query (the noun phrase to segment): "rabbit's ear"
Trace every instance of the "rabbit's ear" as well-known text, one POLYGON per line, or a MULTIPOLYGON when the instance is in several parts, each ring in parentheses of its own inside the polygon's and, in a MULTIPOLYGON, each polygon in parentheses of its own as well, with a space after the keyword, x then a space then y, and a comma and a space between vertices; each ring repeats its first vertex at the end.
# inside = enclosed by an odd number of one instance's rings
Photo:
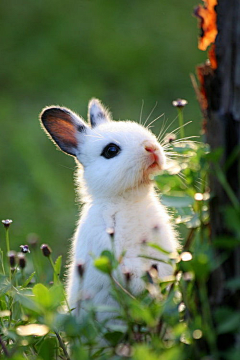
POLYGON ((87 130, 87 126, 81 118, 70 110, 66 108, 58 107, 48 107, 44 108, 40 115, 40 120, 43 125, 44 129, 51 138, 59 147, 63 151, 71 155, 76 156, 78 152, 79 139, 81 142, 81 138, 87 130))
POLYGON ((94 99, 90 100, 88 108, 88 120, 93 128, 105 122, 107 122, 111 120, 111 117, 109 112, 108 111, 101 103, 98 99, 92 98, 94 99))

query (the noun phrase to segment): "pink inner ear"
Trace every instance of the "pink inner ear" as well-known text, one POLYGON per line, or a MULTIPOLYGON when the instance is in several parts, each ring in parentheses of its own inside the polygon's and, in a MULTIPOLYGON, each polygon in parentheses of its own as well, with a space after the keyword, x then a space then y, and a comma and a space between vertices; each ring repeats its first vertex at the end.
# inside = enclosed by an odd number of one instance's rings
POLYGON ((77 148, 76 129, 74 125, 67 120, 60 118, 49 116, 45 123, 45 125, 49 132, 52 136, 54 138, 59 142, 70 148, 74 147, 77 148))

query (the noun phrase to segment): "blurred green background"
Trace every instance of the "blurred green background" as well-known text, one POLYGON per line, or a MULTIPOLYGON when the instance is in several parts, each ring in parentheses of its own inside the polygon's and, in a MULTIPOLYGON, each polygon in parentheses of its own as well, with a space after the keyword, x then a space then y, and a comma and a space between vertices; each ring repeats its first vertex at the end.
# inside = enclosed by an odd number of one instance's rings
MULTIPOLYGON (((50 243, 56 255, 61 253, 66 254, 78 216, 78 205, 75 200, 73 177, 75 163, 73 159, 56 150, 40 127, 37 116, 44 106, 55 104, 67 106, 86 118, 88 100, 93 96, 101 99, 111 110, 115 119, 132 119, 138 121, 142 102, 144 99, 143 119, 146 119, 157 100, 158 104, 150 120, 163 113, 170 123, 178 115, 171 102, 178 97, 186 98, 190 104, 184 109, 185 121, 194 121, 186 130, 187 135, 198 135, 201 125, 201 116, 189 76, 189 72, 194 72, 197 64, 203 61, 206 55, 197 49, 197 38, 198 34, 197 21, 192 15, 193 8, 197 5, 198 0, 114 0, 33 0, 1 0, 0 5, 1 33, 0 50, 0 76, 1 80, 0 95, 0 129, 1 133, 0 152, 0 219, 10 218, 14 221, 11 227, 11 241, 17 251, 17 245, 24 244, 29 233, 38 233, 41 242, 50 243)), ((163 121, 160 118, 153 131, 158 133, 163 121)), ((0 242, 4 242, 4 228, 0 227, 0 242)), ((175 129, 178 125, 177 119, 171 127, 175 129)))

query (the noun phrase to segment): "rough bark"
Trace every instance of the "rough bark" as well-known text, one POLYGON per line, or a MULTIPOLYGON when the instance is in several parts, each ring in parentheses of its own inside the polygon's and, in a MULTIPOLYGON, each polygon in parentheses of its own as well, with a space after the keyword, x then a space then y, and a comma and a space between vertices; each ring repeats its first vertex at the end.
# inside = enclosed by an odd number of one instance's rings
MULTIPOLYGON (((220 164, 223 169, 226 161, 240 143, 240 0, 218 0, 218 5, 216 5, 218 34, 215 43, 215 49, 218 66, 216 70, 209 70, 209 65, 205 65, 204 86, 208 105, 207 109, 206 130, 207 141, 213 150, 221 147, 223 150, 223 156, 220 164)), ((209 281, 210 297, 211 304, 213 309, 219 305, 232 307, 235 310, 240 309, 239 294, 227 291, 225 285, 227 280, 234 277, 240 276, 240 248, 235 248, 230 256, 211 276, 209 281)), ((211 191, 214 196, 210 204, 210 220, 213 239, 220 235, 229 235, 229 231, 226 227, 224 221, 222 211, 226 206, 230 205, 230 201, 213 171, 210 176, 210 183, 211 191)), ((236 158, 232 165, 227 169, 225 174, 228 182, 238 199, 240 199, 239 186, 239 158, 236 158)), ((218 338, 219 348, 225 350, 238 341, 234 334, 226 334, 218 338)))

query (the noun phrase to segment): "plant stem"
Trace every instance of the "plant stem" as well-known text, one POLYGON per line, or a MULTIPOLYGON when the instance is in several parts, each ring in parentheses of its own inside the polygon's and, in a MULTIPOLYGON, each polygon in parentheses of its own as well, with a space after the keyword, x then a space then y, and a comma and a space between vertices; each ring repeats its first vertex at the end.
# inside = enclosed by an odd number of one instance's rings
POLYGON ((9 228, 6 228, 6 241, 7 255, 10 251, 10 247, 9 234, 9 228))
MULTIPOLYGON (((6 243, 7 257, 10 252, 10 247, 9 232, 9 227, 4 228, 6 229, 6 243)), ((10 283, 12 278, 11 271, 11 266, 9 266, 9 275, 10 283)))
POLYGON ((32 258, 34 266, 35 274, 36 272, 36 281, 39 282, 40 282, 40 278, 41 268, 39 265, 39 258, 38 253, 35 248, 34 250, 33 248, 32 254, 32 258))
POLYGON ((52 259, 51 255, 47 258, 49 258, 49 260, 55 274, 54 263, 52 259))
MULTIPOLYGON (((58 283, 60 284, 61 282, 58 276, 55 271, 54 263, 52 259, 51 254, 48 258, 53 269, 54 274, 54 284, 58 283), (55 280, 56 278, 57 280, 56 282, 55 280)), ((71 313, 71 310, 68 302, 67 299, 65 291, 63 289, 64 293, 64 299, 66 303, 67 309, 68 307, 68 312, 71 313)))
POLYGON ((111 278, 118 287, 123 291, 130 297, 133 299, 136 299, 133 295, 118 282, 111 274, 111 278))
POLYGON ((196 228, 191 228, 189 232, 188 236, 186 240, 186 243, 184 244, 183 251, 188 251, 190 248, 192 244, 192 240, 193 241, 196 230, 196 228))
POLYGON ((1 262, 3 275, 5 275, 4 261, 3 258, 3 252, 0 248, 0 260, 1 262))
POLYGON ((59 283, 59 278, 57 274, 56 273, 54 263, 50 254, 48 258, 53 269, 54 277, 53 276, 54 283, 55 285, 58 281, 59 283))
POLYGON ((55 331, 55 333, 59 342, 59 344, 62 349, 65 356, 67 360, 71 360, 68 353, 64 343, 61 337, 57 331, 55 331))
POLYGON ((183 138, 185 137, 184 128, 183 112, 182 108, 179 107, 178 110, 179 127, 180 129, 180 137, 183 138))
POLYGON ((21 269, 22 282, 23 284, 25 280, 24 269, 21 269))
POLYGON ((10 355, 6 346, 4 342, 1 337, 0 335, 0 344, 2 348, 4 354, 8 359, 10 356, 10 355))

